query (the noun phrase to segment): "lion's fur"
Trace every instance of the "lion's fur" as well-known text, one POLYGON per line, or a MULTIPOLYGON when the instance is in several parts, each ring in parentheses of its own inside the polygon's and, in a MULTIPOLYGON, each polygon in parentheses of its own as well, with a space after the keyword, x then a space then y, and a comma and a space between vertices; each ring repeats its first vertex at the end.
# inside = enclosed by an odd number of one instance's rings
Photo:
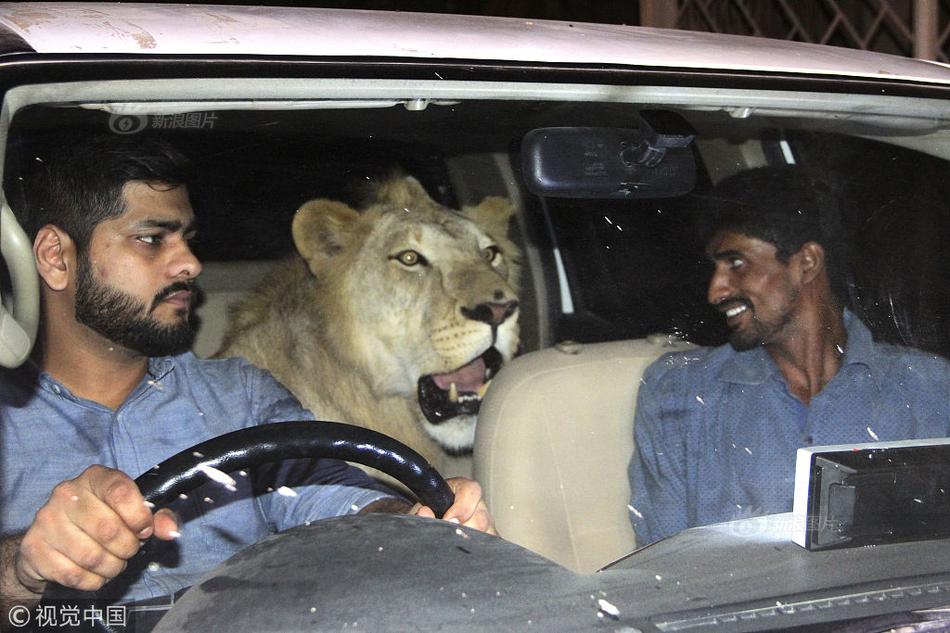
MULTIPOLYGON (((297 253, 274 268, 258 286, 230 309, 228 330, 217 356, 241 356, 270 371, 321 419, 343 421, 380 431, 410 445, 446 475, 470 475, 470 457, 452 457, 434 440, 416 401, 417 374, 450 373, 491 346, 487 324, 464 319, 459 308, 503 295, 516 299, 519 253, 507 234, 513 207, 507 199, 490 197, 477 206, 454 211, 434 203, 414 179, 393 177, 379 186, 375 203, 359 212, 340 202, 322 199, 309 201, 298 210, 292 227, 297 253), (428 265, 406 266, 394 257, 410 248, 428 260, 428 265), (498 245, 501 259, 489 264, 483 257, 486 244, 498 245)), ((517 312, 498 328, 495 345, 507 361, 518 345, 517 312)))

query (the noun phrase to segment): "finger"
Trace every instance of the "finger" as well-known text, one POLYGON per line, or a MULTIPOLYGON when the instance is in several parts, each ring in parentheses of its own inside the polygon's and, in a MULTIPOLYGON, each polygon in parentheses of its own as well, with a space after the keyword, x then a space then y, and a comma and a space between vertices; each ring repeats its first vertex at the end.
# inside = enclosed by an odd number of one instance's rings
POLYGON ((81 569, 107 579, 111 579, 121 573, 127 565, 127 560, 137 552, 140 546, 138 542, 128 555, 116 555, 95 538, 87 533, 79 526, 67 523, 57 532, 55 541, 47 540, 48 547, 64 556, 81 569))
POLYGON ((45 577, 35 567, 22 551, 18 549, 15 559, 15 563, 14 570, 16 578, 20 584, 35 594, 42 594, 45 589, 47 581, 45 577))
POLYGON ((442 518, 448 520, 455 519, 459 522, 464 524, 472 518, 476 511, 478 505, 481 501, 482 494, 480 485, 474 481, 462 478, 452 478, 447 481, 455 494, 455 500, 442 518))
POLYGON ((436 518, 434 511, 430 507, 417 503, 413 507, 409 514, 422 517, 429 518, 436 518))
POLYGON ((493 520, 485 502, 480 502, 476 510, 468 521, 463 525, 497 536, 497 532, 494 525, 493 520))
POLYGON ((153 524, 154 526, 154 535, 161 540, 172 540, 180 538, 179 526, 180 524, 178 518, 174 512, 167 508, 160 510, 154 514, 153 524))
POLYGON ((153 529, 151 508, 147 505, 134 481, 127 475, 120 471, 99 466, 92 466, 79 477, 84 478, 93 494, 112 509, 138 538, 144 539, 152 534, 153 529))
MULTIPOLYGON (((54 542, 45 537, 41 527, 29 530, 20 543, 16 569, 18 576, 25 586, 32 586, 24 582, 39 578, 60 583, 69 587, 85 590, 97 589, 125 568, 127 562, 112 555, 73 525, 65 525, 54 533, 54 542)), ((36 525, 43 526, 39 516, 36 525)))
POLYGON ((45 562, 39 573, 50 582, 55 582, 65 587, 83 591, 95 591, 101 588, 110 579, 99 575, 75 565, 72 561, 58 552, 54 552, 45 562))
MULTIPOLYGON (((112 508, 90 492, 78 495, 71 495, 67 500, 62 500, 59 491, 54 491, 53 501, 50 505, 50 512, 62 512, 61 516, 65 516, 66 521, 60 521, 59 530, 68 531, 71 526, 83 533, 114 556, 124 560, 131 558, 140 548, 140 538, 139 533, 134 532, 112 508)), ((65 542, 63 536, 48 537, 54 543, 65 542)), ((52 526, 44 534, 51 535, 56 527, 52 526)))
POLYGON ((463 478, 454 478, 447 481, 454 490, 456 495, 454 504, 446 513, 444 519, 460 522, 464 525, 493 535, 497 535, 491 515, 482 497, 482 491, 480 486, 477 482, 463 478))

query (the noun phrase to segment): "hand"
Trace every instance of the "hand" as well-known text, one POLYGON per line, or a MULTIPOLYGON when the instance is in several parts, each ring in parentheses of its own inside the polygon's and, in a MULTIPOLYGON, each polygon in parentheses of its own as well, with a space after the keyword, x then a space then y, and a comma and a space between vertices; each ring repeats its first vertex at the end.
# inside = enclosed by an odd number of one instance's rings
POLYGON ((125 569, 127 562, 141 547, 140 541, 153 535, 164 540, 176 539, 178 525, 173 513, 165 509, 153 514, 132 479, 122 472, 95 464, 74 479, 56 485, 45 505, 37 512, 33 523, 22 538, 16 558, 16 579, 28 590, 38 594, 44 590, 46 582, 53 581, 68 587, 85 591, 97 590, 125 569))
MULTIPOLYGON (((480 485, 475 481, 463 478, 449 478, 447 482, 455 495, 455 501, 442 518, 446 520, 479 530, 493 535, 497 535, 491 515, 483 499, 480 485)), ((434 510, 417 502, 408 513, 419 516, 434 518, 434 510)))

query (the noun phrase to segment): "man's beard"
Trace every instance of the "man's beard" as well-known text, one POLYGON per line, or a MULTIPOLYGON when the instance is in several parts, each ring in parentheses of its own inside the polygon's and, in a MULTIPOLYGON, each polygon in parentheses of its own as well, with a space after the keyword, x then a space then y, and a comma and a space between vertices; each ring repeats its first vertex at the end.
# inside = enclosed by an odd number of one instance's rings
POLYGON ((729 343, 735 351, 741 352, 750 350, 757 347, 766 345, 773 341, 776 334, 780 333, 791 322, 793 315, 790 305, 798 294, 782 307, 778 319, 772 322, 767 322, 759 319, 754 311, 752 304, 746 300, 740 300, 746 304, 751 315, 749 324, 743 330, 731 329, 729 343))
POLYGON ((157 293, 150 308, 134 297, 100 282, 95 279, 88 257, 81 255, 78 262, 75 315, 77 320, 116 344, 143 355, 151 357, 179 354, 191 348, 196 335, 196 324, 193 311, 189 310, 177 324, 165 325, 148 316, 163 299, 180 290, 194 290, 193 282, 175 282, 157 293))

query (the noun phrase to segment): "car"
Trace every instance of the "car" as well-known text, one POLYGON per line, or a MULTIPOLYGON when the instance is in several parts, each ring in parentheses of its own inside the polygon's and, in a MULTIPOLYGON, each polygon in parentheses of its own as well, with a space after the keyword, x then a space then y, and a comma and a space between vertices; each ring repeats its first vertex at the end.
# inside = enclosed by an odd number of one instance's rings
MULTIPOLYGON (((849 239, 850 306, 880 340, 950 358, 950 289, 946 283, 950 232, 950 68, 938 63, 818 45, 693 32, 539 20, 312 8, 79 2, 75 3, 0 3, 0 144, 6 197, 18 196, 17 166, 75 130, 169 139, 193 160, 201 177, 192 192, 202 238, 193 247, 204 266, 196 355, 212 356, 226 338, 229 306, 243 298, 295 249, 291 227, 299 207, 313 198, 361 204, 365 183, 407 173, 438 203, 456 210, 495 195, 512 203, 511 241, 520 257, 519 348, 486 392, 475 433, 471 471, 483 487, 502 539, 441 522, 402 516, 345 516, 300 526, 246 549, 201 580, 165 616, 156 631, 444 630, 819 631, 950 630, 950 540, 945 537, 817 552, 791 542, 790 515, 737 515, 734 522, 696 527, 638 550, 631 523, 629 464, 639 376, 665 352, 725 343, 728 328, 705 298, 710 270, 696 233, 702 195, 723 179, 758 167, 800 165, 822 174, 846 204, 842 218, 849 239)), ((30 353, 39 313, 31 246, 5 202, 2 228, 4 269, 0 364, 16 367, 30 353)), ((444 504, 444 489, 422 458, 373 435, 394 459, 335 453, 389 472, 423 498, 444 504)), ((188 454, 224 460, 239 443, 261 441, 243 436, 188 449, 150 489, 179 494, 203 482, 188 454)), ((279 445, 261 459, 297 450, 279 445)), ((327 451, 322 435, 310 442, 327 451)))

